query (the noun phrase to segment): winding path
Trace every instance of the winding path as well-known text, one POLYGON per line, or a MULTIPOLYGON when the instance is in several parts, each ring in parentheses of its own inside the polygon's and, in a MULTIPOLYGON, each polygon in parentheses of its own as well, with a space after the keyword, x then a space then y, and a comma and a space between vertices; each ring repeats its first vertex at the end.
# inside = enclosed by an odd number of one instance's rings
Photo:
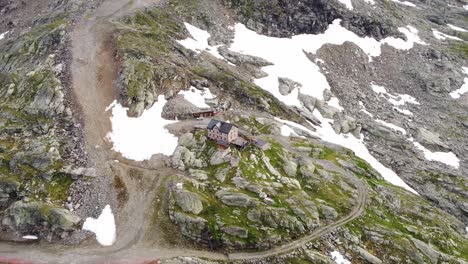
MULTIPOLYGON (((358 192, 358 198, 355 206, 349 215, 330 224, 322 227, 305 236, 287 244, 261 252, 244 252, 225 254, 200 250, 188 250, 180 248, 166 248, 162 246, 148 246, 143 243, 143 236, 150 223, 152 208, 152 197, 155 197, 157 187, 171 172, 168 168, 154 169, 138 164, 131 165, 122 162, 112 166, 118 166, 117 170, 125 171, 131 168, 136 168, 143 171, 153 181, 145 186, 140 186, 132 182, 131 176, 124 179, 129 188, 129 201, 115 215, 126 215, 118 221, 118 234, 117 243, 111 247, 99 247, 94 244, 89 244, 70 247, 53 245, 45 243, 29 244, 0 243, 0 263, 3 258, 20 258, 34 262, 55 263, 92 263, 115 260, 120 261, 130 259, 133 264, 151 259, 165 259, 183 256, 198 257, 215 260, 247 260, 265 258, 289 252, 302 247, 311 241, 342 226, 358 217, 363 213, 368 195, 367 185, 356 178, 355 182, 358 192)), ((107 41, 112 34, 113 26, 111 19, 117 18, 139 9, 159 3, 159 0, 107 0, 97 9, 92 17, 83 19, 76 27, 72 35, 72 45, 73 61, 71 66, 75 95, 81 106, 84 120, 87 148, 91 158, 98 168, 113 174, 109 161, 115 159, 115 154, 104 138, 110 129, 109 114, 103 110, 118 96, 112 85, 117 75, 117 69, 113 66, 112 51, 106 49, 107 41), (102 148, 94 148, 98 145, 102 148)))

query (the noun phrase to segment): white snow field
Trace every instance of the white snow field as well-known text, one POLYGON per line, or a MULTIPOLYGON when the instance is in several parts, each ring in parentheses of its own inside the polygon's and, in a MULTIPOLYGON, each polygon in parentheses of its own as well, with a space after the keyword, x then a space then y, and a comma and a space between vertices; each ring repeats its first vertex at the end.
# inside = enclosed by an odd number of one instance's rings
POLYGON ((177 121, 163 119, 161 115, 163 108, 166 103, 164 95, 160 95, 157 102, 149 109, 145 110, 141 116, 137 118, 130 117, 126 114, 128 109, 115 102, 109 106, 107 110, 112 110, 112 115, 111 120, 112 126, 112 130, 107 137, 113 144, 113 150, 121 153, 126 158, 138 161, 148 160, 155 154, 172 155, 178 144, 178 138, 171 133, 164 127, 177 121))
MULTIPOLYGON (((461 88, 458 89, 450 93, 450 95, 452 98, 457 99, 461 97, 464 94, 468 92, 468 77, 466 77, 464 79, 464 83, 461 88)), ((463 72, 468 76, 468 67, 463 67, 463 72)))
POLYGON ((381 47, 385 44, 389 45, 397 49, 404 50, 411 49, 415 43, 426 44, 417 37, 417 30, 410 26, 398 28, 407 37, 408 41, 391 37, 378 41, 369 37, 361 38, 354 33, 344 28, 340 24, 341 20, 336 19, 324 33, 316 35, 307 34, 294 36, 291 38, 277 38, 260 35, 241 24, 236 24, 235 29, 235 37, 230 49, 234 51, 249 55, 261 57, 275 64, 261 69, 268 74, 268 77, 254 80, 256 84, 272 94, 287 105, 300 107, 301 104, 298 98, 299 91, 304 94, 312 96, 319 99, 323 99, 323 91, 329 88, 329 84, 317 65, 307 58, 304 52, 316 53, 323 45, 328 44, 340 45, 347 41, 353 42, 361 48, 370 58, 381 55, 381 47), (278 77, 286 77, 302 84, 302 88, 294 89, 291 94, 285 96, 280 93, 278 87, 278 77))
POLYGON ((446 34, 441 32, 434 29, 432 31, 435 38, 439 40, 444 40, 448 39, 460 41, 464 41, 463 40, 457 37, 446 34))
POLYGON ((116 228, 114 216, 111 210, 110 205, 106 205, 101 214, 97 219, 91 218, 92 217, 87 218, 83 225, 82 229, 90 231, 96 234, 96 238, 99 243, 103 246, 111 246, 115 242, 116 238, 116 228))
POLYGON ((202 91, 193 87, 192 87, 187 91, 181 91, 177 94, 182 95, 183 95, 185 99, 194 105, 199 108, 210 108, 210 106, 206 104, 205 99, 212 99, 216 97, 210 92, 211 91, 207 88, 203 88, 205 89, 202 91))
POLYGON ((339 252, 339 251, 335 250, 329 254, 331 255, 331 256, 334 262, 338 264, 351 264, 351 262, 349 260, 345 259, 343 255, 339 252))
POLYGON ((214 56, 220 59, 224 60, 224 58, 219 54, 218 49, 219 46, 210 46, 208 43, 208 39, 210 38, 210 34, 208 32, 198 28, 188 23, 184 23, 187 29, 193 38, 186 38, 188 39, 177 41, 186 48, 195 51, 199 53, 203 51, 206 51, 210 53, 214 56))

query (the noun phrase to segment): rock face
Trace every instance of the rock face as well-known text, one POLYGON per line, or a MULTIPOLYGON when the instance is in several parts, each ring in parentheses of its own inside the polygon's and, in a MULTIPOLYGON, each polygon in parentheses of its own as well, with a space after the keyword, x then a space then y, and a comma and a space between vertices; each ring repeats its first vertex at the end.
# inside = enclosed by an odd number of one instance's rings
POLYGON ((385 24, 376 17, 368 16, 355 13, 350 15, 337 1, 321 0, 292 1, 280 0, 263 0, 259 1, 253 0, 223 0, 227 5, 236 11, 239 16, 240 21, 248 27, 261 34, 278 37, 287 37, 300 34, 316 34, 321 33, 326 30, 333 20, 338 19, 344 19, 347 26, 357 34, 362 36, 366 35, 380 39, 394 32, 394 28, 390 25, 385 24))
POLYGON ((50 238, 50 235, 60 236, 64 232, 74 231, 81 220, 80 218, 69 211, 65 209, 55 207, 45 203, 37 202, 26 203, 19 201, 13 204, 6 210, 5 215, 2 221, 2 225, 7 227, 12 231, 21 234, 39 234, 45 238, 50 238))
POLYGON ((18 183, 14 181, 4 181, 0 180, 0 210, 4 210, 5 209, 13 202, 17 199, 18 195, 19 187, 19 183, 18 183))

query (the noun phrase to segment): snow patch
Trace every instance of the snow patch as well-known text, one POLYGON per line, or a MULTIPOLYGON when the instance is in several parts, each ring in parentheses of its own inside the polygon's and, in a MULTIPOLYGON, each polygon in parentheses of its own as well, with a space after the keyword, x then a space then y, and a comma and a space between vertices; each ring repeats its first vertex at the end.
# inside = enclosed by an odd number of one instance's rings
POLYGON ((119 103, 115 102, 111 104, 112 114, 111 120, 112 126, 112 130, 107 137, 113 144, 113 150, 119 152, 126 158, 138 161, 148 160, 155 154, 163 154, 168 156, 173 154, 178 144, 178 139, 167 130, 164 126, 177 122, 175 121, 163 119, 161 115, 166 102, 164 95, 160 95, 157 102, 149 109, 145 110, 141 116, 137 118, 129 117, 127 114, 128 108, 122 107, 119 103))
POLYGON ((407 41, 400 39, 391 37, 378 41, 373 38, 367 37, 363 38, 346 29, 340 25, 341 20, 336 18, 324 33, 316 35, 306 34, 294 36, 290 38, 278 38, 265 36, 248 29, 243 24, 236 24, 235 29, 235 35, 230 50, 249 55, 261 57, 273 63, 273 65, 261 68, 269 76, 255 80, 256 84, 276 97, 287 105, 301 107, 300 101, 298 98, 299 92, 323 100, 323 91, 330 88, 325 76, 321 73, 319 68, 315 63, 308 59, 304 52, 315 53, 325 44, 330 44, 341 45, 347 41, 353 42, 363 50, 368 56, 370 61, 374 57, 380 56, 382 45, 386 44, 401 50, 407 50, 412 48, 415 43, 425 44, 417 35, 418 31, 413 27, 409 26, 398 29, 406 36, 407 41), (280 93, 278 87, 278 77, 285 77, 300 83, 302 87, 294 90, 291 94, 285 96, 280 93))
POLYGON ((359 101, 359 104, 361 107, 360 111, 366 114, 371 117, 374 117, 372 113, 368 112, 364 105, 362 101, 359 101))
POLYGON ((205 88, 202 90, 196 89, 195 87, 191 87, 188 91, 181 91, 177 94, 182 95, 183 95, 185 99, 194 105, 199 108, 210 108, 210 106, 206 104, 205 100, 208 99, 212 99, 216 97, 210 92, 209 88, 205 88))
POLYGON ((468 32, 468 31, 460 27, 455 26, 450 24, 447 24, 447 26, 456 31, 464 32, 468 32))
POLYGON ((329 254, 331 255, 331 256, 334 262, 338 264, 351 264, 351 262, 349 260, 345 259, 343 255, 339 252, 339 251, 335 250, 329 254))
POLYGON ((402 109, 397 107, 392 108, 394 109, 398 112, 404 115, 409 116, 413 116, 413 113, 410 111, 406 109, 402 109))
MULTIPOLYGON (((464 83, 461 88, 458 89, 450 93, 450 96, 455 99, 457 99, 459 98, 464 94, 468 92, 468 77, 465 77, 464 79, 464 83)), ((463 71, 467 76, 468 74, 468 67, 462 67, 463 71)))
POLYGON ((116 238, 116 229, 114 216, 111 210, 110 205, 106 205, 101 214, 97 219, 91 218, 92 217, 87 218, 83 225, 82 229, 90 231, 96 234, 96 238, 99 243, 103 246, 111 246, 115 242, 116 238))
POLYGON ((413 97, 409 95, 405 94, 398 94, 395 96, 389 94, 390 97, 392 97, 388 99, 389 102, 396 106, 401 106, 407 104, 407 103, 412 104, 419 105, 420 103, 413 97))
POLYGON ((416 5, 408 1, 403 1, 395 0, 391 0, 394 2, 398 4, 404 5, 412 7, 416 7, 416 5))
POLYGON ((337 0, 346 6, 349 10, 353 10, 353 6, 351 0, 337 0))
POLYGON ((372 5, 376 4, 375 3, 375 1, 373 0, 365 0, 363 1, 372 5))
POLYGON ((417 142, 415 142, 413 138, 408 139, 414 144, 416 148, 423 152, 426 159, 430 161, 435 161, 440 162, 458 169, 460 160, 458 158, 453 152, 432 152, 417 142))
POLYGON ((371 87, 374 92, 380 94, 388 94, 387 89, 386 91, 385 87, 373 84, 372 83, 371 87))
POLYGON ((217 58, 225 60, 219 53, 217 49, 221 46, 210 46, 208 43, 208 39, 210 38, 210 34, 208 32, 198 28, 188 23, 184 23, 192 38, 188 38, 184 40, 180 40, 177 42, 186 48, 194 51, 200 54, 203 50, 208 52, 217 58))
POLYGON ((434 29, 432 31, 435 38, 439 40, 444 40, 448 39, 460 41, 464 41, 463 40, 457 37, 448 35, 444 33, 438 31, 434 29))
POLYGON ((406 130, 402 128, 391 123, 389 123, 379 119, 377 119, 376 122, 385 126, 393 130, 398 131, 405 135, 407 134, 406 130))
POLYGON ((24 239, 31 240, 36 240, 39 238, 36 236, 30 235, 26 235, 21 237, 24 239))
POLYGON ((0 34, 0 40, 4 39, 5 37, 9 32, 10 31, 6 31, 6 32, 0 34))
POLYGON ((400 94, 396 93, 396 95, 391 95, 393 94, 388 93, 385 87, 373 84, 371 84, 371 87, 374 92, 379 94, 381 95, 385 95, 389 98, 386 99, 392 104, 395 106, 400 106, 404 105, 408 103, 418 105, 420 104, 415 98, 407 94, 400 94))

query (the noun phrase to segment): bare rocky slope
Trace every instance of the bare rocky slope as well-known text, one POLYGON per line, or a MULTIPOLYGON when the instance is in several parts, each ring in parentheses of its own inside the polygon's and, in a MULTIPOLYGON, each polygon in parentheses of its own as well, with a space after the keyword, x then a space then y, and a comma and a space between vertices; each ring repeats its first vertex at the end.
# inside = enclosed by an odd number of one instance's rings
MULTIPOLYGON (((132 259, 142 255, 153 260, 160 258, 167 263, 331 263, 330 251, 338 251, 353 263, 468 263, 468 185, 468 95, 455 99, 448 95, 461 87, 467 78, 461 69, 468 66, 468 33, 453 29, 449 24, 468 29, 468 12, 461 1, 410 1, 415 7, 388 0, 352 0, 352 11, 339 1, 325 0, 290 1, 218 0, 119 1, 122 7, 110 13, 115 6, 105 1, 36 1, 32 3, 0 0, 0 33, 7 32, 0 42, 0 240, 22 242, 24 235, 37 235, 40 241, 30 246, 36 256, 43 261, 66 263, 78 255, 84 263, 107 259, 132 259), (404 51, 383 44, 381 55, 371 60, 355 43, 325 44, 315 54, 307 53, 308 58, 317 64, 331 87, 321 98, 300 95, 301 106, 289 106, 255 84, 254 80, 267 76, 261 68, 272 64, 264 59, 230 51, 236 22, 262 35, 285 38, 301 34, 322 34, 337 18, 340 25, 359 36, 382 40, 389 37, 406 38, 397 28, 413 25, 424 42, 404 51), (173 156, 154 155, 150 161, 136 162, 123 158, 103 139, 109 122, 107 114, 89 116, 100 108, 89 110, 83 101, 93 97, 79 96, 88 88, 71 79, 72 67, 85 67, 88 62, 71 56, 71 34, 82 25, 93 25, 81 32, 95 32, 93 36, 82 40, 101 42, 105 54, 95 60, 95 86, 110 87, 105 99, 112 97, 129 108, 129 116, 137 117, 155 104, 160 94, 168 101, 163 110, 163 118, 185 120, 167 127, 180 139, 173 156), (180 91, 208 88, 217 98, 207 103, 221 113, 216 118, 235 123, 247 137, 260 137, 272 145, 267 151, 251 145, 242 151, 232 146, 222 151, 209 140, 204 130, 193 130, 193 125, 207 125, 202 121, 191 120, 191 113, 199 109, 179 95, 180 91), (397 173, 418 195, 386 182, 377 170, 350 150, 324 141, 308 132, 320 125, 316 112, 331 120, 335 133, 362 138, 371 154, 385 166, 397 173), (80 230, 85 216, 97 216, 105 203, 112 205, 117 218, 117 243, 113 247, 95 250, 92 234, 80 230), (207 51, 198 52, 186 48, 178 41, 191 37, 184 23, 189 23, 210 33, 208 42, 224 59, 217 58, 207 51), (414 142, 431 152, 452 152, 459 160, 459 168, 429 159, 414 142), (282 131, 284 124, 281 120, 288 120, 306 127, 291 127, 295 136, 286 137, 282 131), (416 98, 417 104, 394 104, 398 93, 416 98), (61 257, 52 256, 48 250, 64 244, 61 257), (434 30, 459 38, 442 40, 435 37, 434 30), (332 97, 338 97, 342 110, 329 105, 332 97), (101 17, 94 12, 107 4, 110 8, 101 17), (385 87, 386 93, 375 93, 373 85, 385 87)), ((0 255, 29 259, 33 257, 19 243, 13 252, 7 243, 0 242, 0 255)), ((289 79, 282 79, 278 88, 284 96, 300 85, 289 79)))

